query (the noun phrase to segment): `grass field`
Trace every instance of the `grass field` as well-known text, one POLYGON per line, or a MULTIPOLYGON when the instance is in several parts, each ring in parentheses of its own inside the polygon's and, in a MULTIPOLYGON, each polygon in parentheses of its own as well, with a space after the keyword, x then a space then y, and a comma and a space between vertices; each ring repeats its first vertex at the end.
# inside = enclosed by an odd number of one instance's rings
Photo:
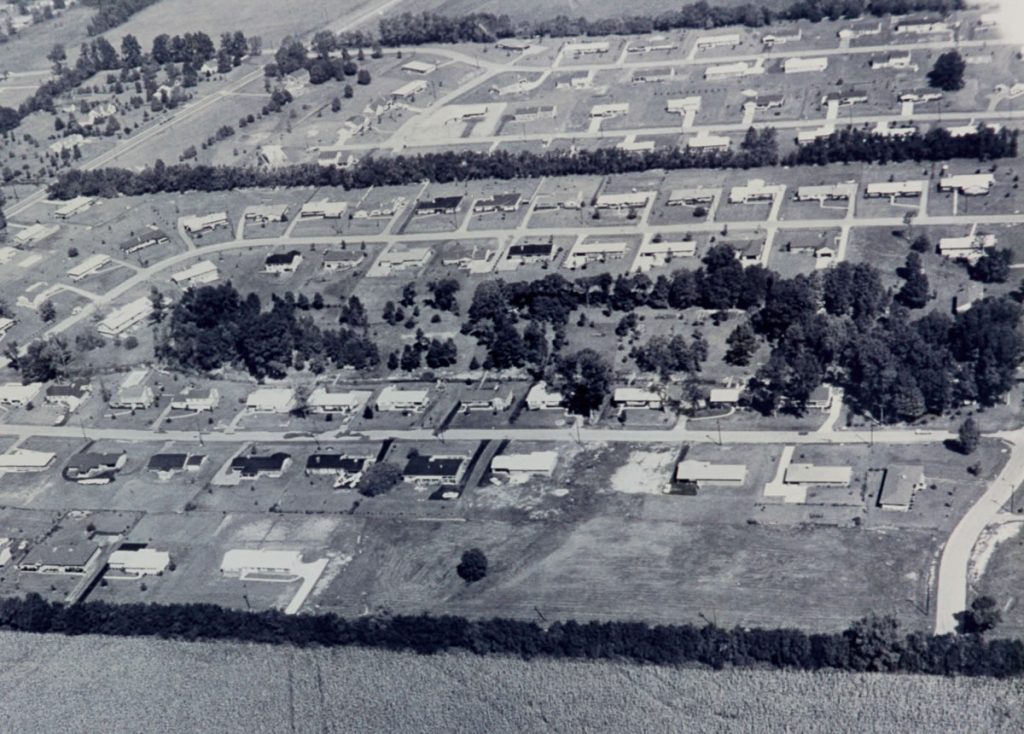
POLYGON ((0 637, 0 678, 6 691, 0 706, 6 730, 46 733, 74 731, 257 732, 610 732, 614 731, 817 732, 850 732, 875 731, 1020 731, 1024 723, 1022 682, 870 674, 692 670, 605 663, 564 662, 450 654, 426 656, 355 649, 307 650, 277 647, 114 638, 41 636, 5 632, 0 637))

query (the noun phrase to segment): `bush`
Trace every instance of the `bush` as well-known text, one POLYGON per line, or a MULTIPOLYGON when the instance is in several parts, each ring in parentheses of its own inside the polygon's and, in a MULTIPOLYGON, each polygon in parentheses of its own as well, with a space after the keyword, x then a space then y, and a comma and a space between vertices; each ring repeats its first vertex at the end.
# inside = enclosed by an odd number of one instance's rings
POLYGON ((486 577, 488 569, 488 561, 483 551, 477 548, 466 550, 462 555, 461 560, 456 569, 459 576, 468 583, 473 583, 486 577))
POLYGON ((371 497, 386 493, 402 480, 402 469, 394 464, 386 462, 380 462, 372 465, 364 471, 358 485, 358 492, 364 496, 371 497))

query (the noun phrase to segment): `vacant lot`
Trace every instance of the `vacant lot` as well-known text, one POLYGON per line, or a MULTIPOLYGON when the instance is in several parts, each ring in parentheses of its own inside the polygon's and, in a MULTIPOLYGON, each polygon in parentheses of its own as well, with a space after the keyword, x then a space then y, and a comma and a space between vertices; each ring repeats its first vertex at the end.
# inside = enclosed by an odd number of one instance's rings
POLYGON ((1024 725, 1021 682, 910 676, 688 670, 603 663, 536 661, 454 654, 423 656, 354 649, 306 650, 267 646, 177 642, 115 638, 40 636, 4 632, 0 637, 0 676, 5 692, 0 708, 7 729, 41 733, 93 730, 115 733, 145 731, 292 732, 577 732, 622 731, 817 732, 825 720, 830 731, 1019 731, 1024 725), (401 681, 401 695, 395 696, 396 681, 401 681))

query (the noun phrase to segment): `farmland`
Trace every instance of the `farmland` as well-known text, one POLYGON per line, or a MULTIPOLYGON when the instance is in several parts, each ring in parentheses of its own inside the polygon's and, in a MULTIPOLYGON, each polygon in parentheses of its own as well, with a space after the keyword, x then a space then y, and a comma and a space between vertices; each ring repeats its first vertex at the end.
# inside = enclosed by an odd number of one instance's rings
POLYGON ((355 731, 366 732, 533 732, 636 731, 641 721, 643 731, 818 732, 827 721, 829 731, 1019 731, 1024 725, 1022 682, 895 675, 677 669, 605 663, 577 663, 451 654, 424 656, 355 649, 287 649, 263 646, 0 633, 0 678, 5 690, 0 709, 6 728, 43 733, 100 730, 114 734, 156 729, 168 732, 216 731, 230 733, 355 731))

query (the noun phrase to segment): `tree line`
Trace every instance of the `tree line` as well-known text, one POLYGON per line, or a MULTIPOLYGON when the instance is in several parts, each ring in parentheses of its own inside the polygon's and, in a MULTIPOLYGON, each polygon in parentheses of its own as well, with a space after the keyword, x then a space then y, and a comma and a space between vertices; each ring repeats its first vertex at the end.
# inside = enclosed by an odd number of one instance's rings
POLYGON ((884 17, 925 11, 943 13, 966 9, 965 0, 797 0, 786 7, 774 10, 763 3, 749 2, 741 5, 715 6, 702 0, 655 16, 637 15, 598 19, 561 15, 542 21, 514 21, 507 15, 484 13, 449 16, 430 11, 402 14, 381 19, 379 23, 379 40, 382 45, 394 47, 435 43, 488 42, 515 36, 536 36, 561 37, 644 34, 682 29, 710 29, 728 26, 764 27, 778 22, 806 20, 814 22, 854 19, 865 16, 884 17))
POLYGON ((1024 674, 1024 640, 987 639, 979 633, 936 635, 920 632, 903 633, 894 618, 870 615, 835 633, 808 633, 801 630, 682 625, 651 625, 640 622, 556 622, 543 627, 534 622, 503 618, 472 620, 457 616, 401 615, 348 619, 332 614, 286 615, 276 610, 256 612, 230 609, 210 604, 118 604, 87 602, 71 605, 47 601, 34 592, 25 597, 0 600, 0 627, 5 630, 72 635, 93 634, 199 641, 225 640, 306 647, 353 646, 430 654, 459 649, 481 655, 512 655, 523 658, 604 659, 662 665, 702 664, 711 668, 766 666, 779 669, 862 671, 1004 678, 1024 674))
POLYGON ((135 14, 154 4, 160 0, 83 0, 83 4, 89 7, 94 7, 97 11, 90 20, 87 27, 89 35, 98 35, 118 26, 125 22, 135 14))
MULTIPOLYGON (((582 175, 610 175, 651 170, 746 168, 774 166, 780 163, 773 128, 749 131, 738 150, 704 151, 673 147, 644 151, 629 151, 617 148, 548 151, 542 152, 497 150, 489 152, 467 150, 392 156, 367 156, 348 168, 311 163, 268 169, 251 167, 176 164, 168 165, 159 160, 151 167, 140 171, 121 168, 64 171, 49 189, 52 197, 65 200, 80 195, 111 197, 119 194, 133 196, 165 192, 222 191, 243 188, 290 187, 341 187, 347 189, 402 185, 428 180, 440 183, 487 179, 509 179, 582 175)), ((951 140, 946 132, 895 139, 869 133, 840 131, 816 143, 811 154, 799 151, 781 162, 787 165, 806 165, 843 161, 946 160, 951 156, 985 160, 1017 154, 1017 131, 1001 130, 998 134, 985 127, 978 133, 951 140), (846 140, 848 135, 863 147, 831 140, 846 140), (828 159, 823 161, 820 151, 825 149, 828 159)))

